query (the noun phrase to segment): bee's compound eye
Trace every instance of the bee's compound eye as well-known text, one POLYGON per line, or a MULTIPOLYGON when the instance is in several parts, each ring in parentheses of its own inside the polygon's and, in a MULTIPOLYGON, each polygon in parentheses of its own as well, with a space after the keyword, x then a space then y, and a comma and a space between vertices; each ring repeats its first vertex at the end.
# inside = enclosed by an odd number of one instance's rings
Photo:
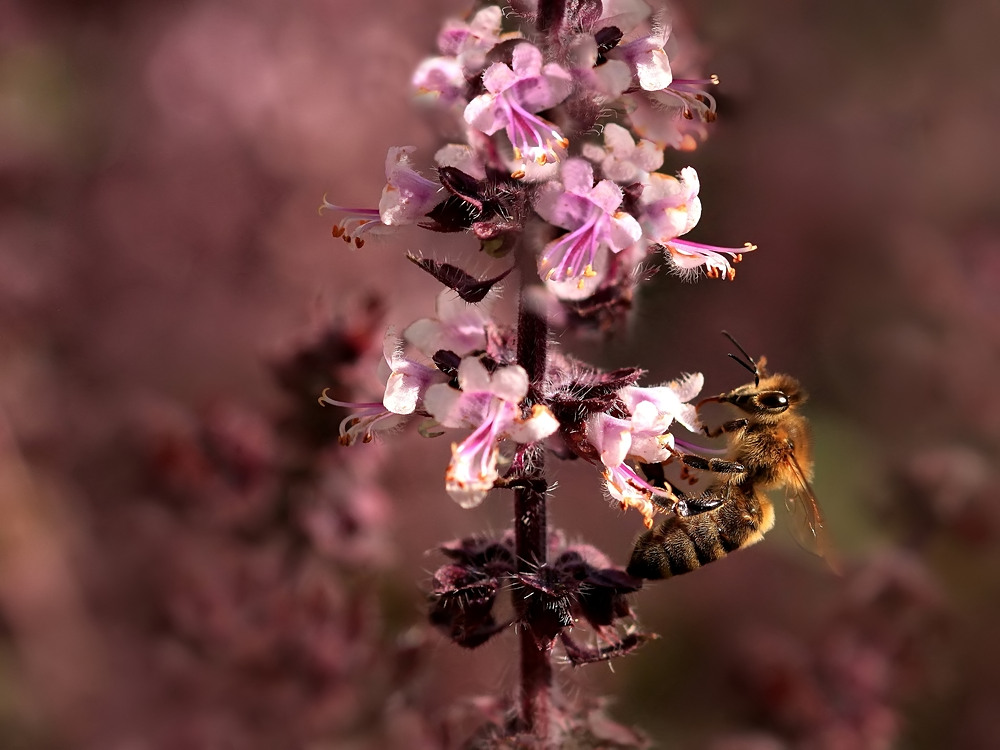
POLYGON ((788 407, 789 403, 787 398, 782 392, 774 391, 760 395, 759 402, 761 406, 768 409, 783 409, 788 407))

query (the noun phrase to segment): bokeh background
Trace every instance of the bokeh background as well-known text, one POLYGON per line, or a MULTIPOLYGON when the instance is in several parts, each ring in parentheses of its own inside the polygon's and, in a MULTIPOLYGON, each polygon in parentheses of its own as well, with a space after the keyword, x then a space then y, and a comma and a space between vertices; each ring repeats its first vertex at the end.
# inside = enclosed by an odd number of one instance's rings
MULTIPOLYGON (((423 627, 424 594, 440 541, 508 523, 509 499, 501 494, 476 511, 461 511, 442 491, 448 445, 406 433, 390 444, 328 450, 332 415, 311 413, 318 369, 353 383, 377 357, 381 327, 432 314, 435 283, 403 259, 404 248, 447 259, 468 248, 468 239, 411 234, 395 244, 348 250, 314 211, 324 193, 342 205, 372 205, 382 187, 385 148, 408 143, 433 154, 434 130, 410 102, 409 71, 431 50, 442 18, 468 10, 464 3, 235 0, 0 0, 0 746, 7 748, 142 748, 433 747, 474 695, 506 694, 514 688, 513 638, 498 638, 475 652, 460 651, 423 627)), ((1000 9, 974 0, 862 3, 707 0, 675 3, 675 32, 699 43, 704 70, 721 76, 719 123, 702 150, 669 156, 667 168, 698 167, 706 211, 693 239, 722 244, 758 243, 734 281, 685 284, 663 274, 644 289, 627 334, 562 343, 600 365, 646 367, 651 383, 701 369, 712 393, 740 384, 746 375, 727 359, 722 328, 808 385, 817 452, 816 488, 846 570, 839 578, 793 543, 784 515, 765 543, 693 575, 649 586, 634 598, 642 625, 662 637, 614 665, 559 672, 566 694, 608 696, 615 719, 642 728, 662 748, 995 748, 999 683, 1000 483, 1000 172, 994 134, 1000 132, 1000 9)), ((558 466, 553 524, 624 562, 640 523, 607 506, 591 466, 558 466)))

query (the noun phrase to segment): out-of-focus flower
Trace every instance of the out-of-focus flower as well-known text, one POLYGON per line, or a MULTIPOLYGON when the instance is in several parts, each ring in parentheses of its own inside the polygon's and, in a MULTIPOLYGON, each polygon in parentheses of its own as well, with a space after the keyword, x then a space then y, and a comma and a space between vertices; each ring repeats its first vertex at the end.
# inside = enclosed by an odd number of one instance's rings
POLYGON ((636 134, 652 141, 662 148, 671 148, 683 151, 693 151, 707 136, 707 125, 716 119, 715 100, 704 88, 717 84, 719 80, 714 76, 708 79, 673 79, 666 88, 653 92, 638 90, 625 93, 624 98, 629 121, 636 134))
POLYGON ((448 144, 436 151, 434 159, 436 164, 440 167, 452 167, 477 180, 485 180, 486 172, 480 158, 470 146, 465 144, 448 144))
POLYGON ((610 180, 603 180, 595 185, 592 165, 584 159, 571 159, 564 163, 561 172, 562 182, 547 183, 539 189, 535 202, 535 211, 550 223, 571 231, 547 243, 538 260, 539 273, 547 282, 573 282, 582 289, 586 279, 596 280, 598 276, 597 263, 598 254, 606 248, 616 253, 637 242, 643 231, 633 216, 619 209, 623 199, 621 189, 610 180))
POLYGON ((616 123, 608 123, 604 130, 604 147, 590 143, 583 145, 582 152, 585 157, 599 165, 603 176, 617 183, 624 184, 649 181, 648 174, 662 167, 664 160, 663 150, 649 140, 641 139, 637 142, 628 130, 616 123))
POLYGON ((363 235, 370 233, 384 233, 388 228, 414 223, 429 212, 441 199, 439 184, 420 175, 411 165, 410 156, 417 148, 413 146, 395 146, 388 149, 385 166, 387 183, 382 193, 378 209, 348 208, 331 204, 324 198, 320 211, 326 209, 348 214, 348 218, 334 226, 332 234, 354 244, 360 248, 364 243, 363 235))
POLYGON ((493 324, 488 309, 482 304, 470 304, 463 301, 452 289, 446 289, 438 295, 436 302, 436 317, 419 319, 406 328, 403 333, 404 338, 419 351, 429 357, 433 357, 438 351, 445 350, 462 357, 475 351, 485 350, 487 341, 487 328, 493 324))
POLYGON ((464 98, 467 86, 465 77, 460 63, 454 57, 438 56, 423 60, 416 69, 412 78, 412 85, 418 96, 431 96, 436 98, 439 104, 450 105, 460 101, 464 102, 464 98))
POLYGON ((589 91, 593 95, 611 100, 615 99, 628 89, 632 79, 632 74, 627 64, 620 60, 610 60, 602 58, 600 44, 593 34, 581 34, 571 42, 568 55, 569 67, 581 90, 589 91))
POLYGON ((559 423, 547 407, 536 404, 527 418, 521 416, 520 403, 528 393, 528 375, 519 365, 499 366, 492 374, 477 357, 465 357, 458 367, 458 383, 461 390, 457 390, 444 383, 429 387, 424 400, 427 411, 443 426, 451 428, 473 428, 473 433, 461 443, 453 445, 453 456, 446 473, 446 489, 462 507, 469 508, 479 504, 498 478, 497 466, 500 439, 509 438, 521 443, 531 443, 549 436, 558 429, 559 423))
POLYGON ((603 0, 602 5, 602 10, 600 18, 594 29, 601 29, 613 26, 619 29, 623 34, 627 34, 644 22, 651 14, 651 7, 642 0, 603 0))
POLYGON ((518 161, 533 161, 539 164, 559 160, 555 147, 568 148, 568 141, 556 126, 533 113, 551 108, 565 99, 572 91, 572 78, 566 70, 556 63, 543 64, 541 52, 532 44, 522 43, 513 49, 511 66, 501 63, 493 63, 483 74, 483 84, 487 91, 470 102, 464 111, 467 124, 490 136, 504 128, 514 149, 514 158, 518 161))
MULTIPOLYGON (((438 48, 443 54, 455 57, 465 77, 471 77, 483 70, 487 52, 501 41, 501 30, 503 15, 501 8, 496 5, 488 5, 477 12, 469 23, 456 19, 447 20, 438 36, 438 48)), ((510 34, 504 34, 503 38, 513 39, 521 36, 518 31, 510 34)))

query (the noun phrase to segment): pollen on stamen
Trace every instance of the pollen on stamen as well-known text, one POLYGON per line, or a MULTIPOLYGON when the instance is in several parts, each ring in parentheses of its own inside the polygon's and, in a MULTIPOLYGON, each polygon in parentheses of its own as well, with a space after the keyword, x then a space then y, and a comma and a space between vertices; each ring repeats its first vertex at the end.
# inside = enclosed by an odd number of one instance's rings
POLYGON ((585 267, 583 271, 583 276, 590 278, 597 276, 597 272, 594 269, 592 265, 588 263, 585 267))
POLYGON ((514 171, 510 174, 513 179, 522 179, 526 175, 526 171, 522 168, 514 171))

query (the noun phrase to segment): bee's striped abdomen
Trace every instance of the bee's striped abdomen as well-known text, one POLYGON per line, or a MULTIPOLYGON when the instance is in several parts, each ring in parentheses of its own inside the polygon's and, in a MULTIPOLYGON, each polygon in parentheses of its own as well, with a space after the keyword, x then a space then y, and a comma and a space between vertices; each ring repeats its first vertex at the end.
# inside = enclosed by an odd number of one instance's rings
POLYGON ((636 543, 627 570, 634 577, 649 579, 661 579, 689 572, 723 557, 728 553, 759 541, 774 522, 773 507, 765 498, 730 487, 731 497, 712 511, 688 517, 670 516, 653 529, 644 533, 636 543))

